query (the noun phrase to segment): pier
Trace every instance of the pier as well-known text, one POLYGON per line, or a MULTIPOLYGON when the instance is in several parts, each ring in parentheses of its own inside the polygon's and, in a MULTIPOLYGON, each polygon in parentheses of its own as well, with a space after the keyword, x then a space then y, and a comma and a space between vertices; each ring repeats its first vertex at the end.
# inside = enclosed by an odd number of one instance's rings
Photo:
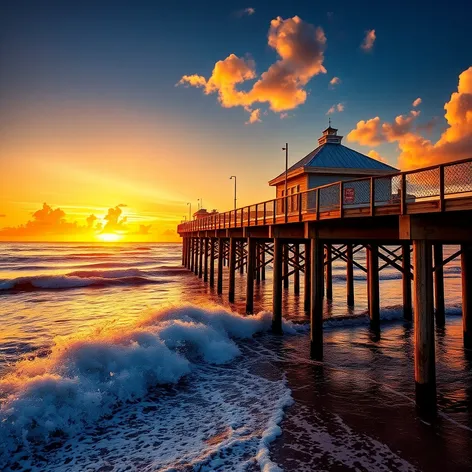
POLYGON ((277 334, 283 334, 282 294, 290 279, 295 296, 300 294, 300 277, 304 277, 303 305, 310 320, 311 358, 323 361, 323 298, 331 299, 336 296, 332 289, 332 264, 335 259, 346 263, 347 306, 355 305, 352 268, 356 267, 367 274, 368 312, 372 331, 381 331, 379 272, 389 265, 402 273, 403 307, 404 319, 413 323, 415 336, 414 351, 416 394, 416 403, 421 413, 435 412, 436 406, 435 327, 444 327, 445 321, 443 266, 460 256, 462 271, 462 312, 464 349, 472 349, 472 158, 415 170, 342 180, 230 211, 213 214, 178 225, 178 232, 183 239, 182 263, 223 295, 223 265, 229 265, 228 301, 233 302, 235 295, 235 275, 237 270, 246 272, 246 312, 253 313, 254 284, 264 280, 266 266, 272 266, 273 292, 273 308, 272 331, 277 334), (458 245, 457 250, 447 258, 443 258, 443 245, 458 245), (353 256, 364 248, 366 252, 366 266, 355 261, 353 256))

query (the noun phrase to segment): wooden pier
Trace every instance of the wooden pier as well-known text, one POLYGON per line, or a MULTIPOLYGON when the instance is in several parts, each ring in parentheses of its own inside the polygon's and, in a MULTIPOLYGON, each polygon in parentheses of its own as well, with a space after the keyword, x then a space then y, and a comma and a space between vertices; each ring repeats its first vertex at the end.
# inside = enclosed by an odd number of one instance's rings
POLYGON ((472 158, 407 172, 341 181, 226 212, 218 213, 179 225, 178 232, 183 238, 183 265, 213 285, 216 260, 217 294, 223 294, 223 265, 229 265, 229 280, 228 299, 232 302, 235 298, 235 274, 237 270, 246 271, 246 312, 253 313, 254 284, 264 280, 266 267, 271 264, 273 273, 273 333, 282 334, 282 293, 291 278, 295 295, 300 294, 300 273, 304 276, 304 306, 311 323, 311 356, 320 362, 323 358, 323 297, 330 299, 336 296, 332 286, 332 262, 339 259, 346 263, 347 306, 354 305, 353 267, 367 273, 368 309, 372 330, 381 330, 380 311, 379 272, 389 265, 402 273, 404 319, 413 322, 415 334, 415 366, 416 402, 421 411, 430 412, 436 409, 435 326, 444 327, 445 320, 443 266, 457 257, 461 257, 463 338, 465 349, 472 349, 472 158), (443 257, 444 244, 460 246, 448 259, 443 257), (361 265, 353 257, 362 249, 366 250, 366 266, 361 265))

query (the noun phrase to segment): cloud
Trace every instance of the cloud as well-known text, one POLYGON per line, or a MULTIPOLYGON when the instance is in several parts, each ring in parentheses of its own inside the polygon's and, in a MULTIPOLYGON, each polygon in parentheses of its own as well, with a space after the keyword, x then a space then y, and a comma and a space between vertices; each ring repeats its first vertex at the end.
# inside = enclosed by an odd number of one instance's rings
POLYGON ((283 20, 280 16, 271 21, 268 36, 268 45, 275 50, 280 58, 264 72, 260 76, 256 74, 256 65, 254 60, 249 57, 241 58, 233 54, 215 64, 211 75, 208 79, 199 75, 184 75, 176 85, 184 85, 202 88, 206 95, 216 93, 221 106, 227 108, 240 106, 248 110, 256 103, 266 103, 273 112, 281 112, 293 109, 306 102, 307 96, 306 85, 314 76, 326 72, 323 64, 326 39, 323 29, 312 25, 302 20, 297 16, 283 20), (249 80, 257 80, 247 91, 236 88, 249 80))
POLYGON ((122 209, 121 211, 122 203, 114 208, 109 208, 108 212, 104 219, 106 222, 104 226, 102 232, 107 233, 127 230, 125 226, 127 219, 127 217, 120 218, 122 214, 122 209))
POLYGON ((418 97, 418 98, 413 101, 412 106, 415 107, 419 106, 422 103, 422 99, 418 97))
POLYGON ((341 83, 341 79, 338 77, 334 77, 330 80, 329 85, 332 87, 330 88, 334 88, 335 85, 339 85, 341 83))
POLYGON ((150 234, 150 232, 152 225, 140 225, 138 231, 135 233, 141 235, 146 235, 150 234))
POLYGON ((6 216, 6 214, 0 214, 0 218, 5 218, 6 216))
POLYGON ((409 115, 401 115, 396 117, 393 123, 380 123, 380 117, 358 122, 356 128, 348 134, 347 139, 351 141, 356 141, 362 144, 375 146, 383 142, 397 142, 400 151, 399 164, 402 169, 407 169, 432 165, 472 157, 472 66, 460 74, 457 92, 452 93, 449 101, 444 106, 446 119, 448 126, 435 143, 419 134, 419 130, 426 125, 420 126, 413 129, 414 120, 419 116, 419 111, 412 110, 409 115))
POLYGON ((385 163, 387 162, 386 158, 382 157, 378 152, 374 150, 371 150, 366 154, 370 157, 378 161, 385 163))
POLYGON ((261 122, 260 115, 260 109, 255 109, 250 112, 250 115, 249 120, 244 124, 252 124, 257 122, 261 122))
POLYGON ((363 51, 365 52, 369 52, 373 49, 374 43, 376 39, 376 34, 375 29, 371 29, 373 30, 368 30, 366 31, 364 39, 360 46, 363 51))
POLYGON ((289 114, 285 112, 284 112, 280 114, 280 119, 285 119, 289 118, 289 114))
POLYGON ((98 218, 93 214, 92 214, 86 219, 87 227, 92 228, 94 224, 98 218))
POLYGON ((249 7, 240 10, 236 12, 236 16, 241 17, 246 16, 250 16, 254 14, 256 10, 254 9, 256 8, 249 7))
POLYGON ((174 236, 176 235, 176 231, 175 230, 171 230, 169 229, 165 231, 161 234, 164 236, 174 236))
POLYGON ((327 111, 326 115, 332 114, 336 112, 343 112, 345 107, 344 106, 342 103, 337 103, 339 104, 334 105, 327 111))

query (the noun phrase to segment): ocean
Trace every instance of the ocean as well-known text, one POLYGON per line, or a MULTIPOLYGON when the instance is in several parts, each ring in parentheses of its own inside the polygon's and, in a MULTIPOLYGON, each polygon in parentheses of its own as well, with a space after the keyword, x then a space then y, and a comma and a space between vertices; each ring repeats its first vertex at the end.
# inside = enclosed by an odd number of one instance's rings
MULTIPOLYGON (((371 332, 368 324, 365 274, 355 268, 355 308, 346 308, 345 265, 335 260, 333 267, 333 302, 324 304, 325 332, 325 361, 321 363, 309 360, 308 320, 303 311, 303 297, 293 296, 292 285, 284 294, 284 337, 271 335, 271 270, 255 291, 256 315, 245 316, 245 276, 237 274, 235 303, 231 305, 181 265, 181 244, 43 243, 0 243, 0 471, 224 471, 401 470, 472 470, 472 353, 462 347, 460 262, 455 260, 445 266, 446 328, 435 330, 439 417, 430 423, 418 417, 414 405, 413 326, 402 319, 400 274, 390 267, 381 271, 381 333, 371 332)), ((366 255, 361 251, 354 256, 362 264, 366 255)), ((445 255, 453 254, 455 247, 445 247, 445 255)), ((227 277, 223 289, 227 295, 227 277)))

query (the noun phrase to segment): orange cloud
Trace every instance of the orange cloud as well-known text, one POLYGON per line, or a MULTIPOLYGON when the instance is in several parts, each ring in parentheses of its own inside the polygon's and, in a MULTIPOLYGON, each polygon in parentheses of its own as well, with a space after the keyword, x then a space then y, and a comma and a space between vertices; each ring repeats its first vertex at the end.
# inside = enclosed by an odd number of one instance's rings
POLYGON ((249 7, 238 11, 237 14, 237 16, 241 17, 245 15, 250 16, 254 14, 255 12, 255 8, 249 7))
POLYGON ((5 218, 6 216, 6 214, 0 214, 0 218, 5 218))
POLYGON ((413 101, 412 106, 415 107, 419 106, 422 103, 422 99, 418 97, 418 98, 413 101))
POLYGON ((374 150, 370 150, 367 155, 372 158, 378 161, 385 163, 387 162, 387 159, 381 156, 378 152, 374 150))
POLYGON ((252 124, 257 122, 261 122, 260 115, 260 109, 255 109, 250 112, 250 115, 249 120, 244 124, 252 124))
POLYGON ((127 221, 127 217, 120 218, 122 213, 121 207, 126 206, 121 204, 114 208, 110 208, 107 214, 104 219, 106 223, 103 228, 103 233, 111 233, 119 231, 124 231, 127 229, 125 225, 126 221, 127 221))
POLYGON ((361 49, 366 52, 370 52, 373 48, 376 37, 375 29, 371 29, 373 30, 367 30, 363 41, 361 45, 361 49))
POLYGON ((338 77, 333 77, 330 81, 329 83, 332 88, 334 88, 335 85, 339 85, 341 83, 341 79, 338 77))
POLYGON ((421 136, 418 132, 419 126, 413 131, 413 124, 420 112, 414 110, 408 115, 401 115, 396 117, 394 122, 381 124, 379 116, 367 121, 358 122, 356 128, 349 133, 347 137, 349 141, 356 141, 361 144, 375 146, 383 142, 397 142, 400 151, 399 164, 401 168, 406 169, 425 166, 467 158, 472 156, 472 66, 459 75, 459 82, 457 92, 452 93, 450 99, 444 106, 446 119, 448 126, 436 143, 421 136))
POLYGON ((326 40, 323 30, 301 20, 298 16, 284 20, 280 16, 271 21, 268 36, 268 45, 276 51, 280 58, 258 77, 255 70, 255 62, 249 58, 240 58, 234 54, 230 54, 227 58, 216 63, 209 79, 196 75, 184 75, 176 85, 187 85, 203 88, 205 94, 217 93, 220 104, 226 108, 240 106, 252 112, 251 107, 256 103, 267 103, 272 111, 279 112, 293 109, 306 102, 307 92, 304 87, 316 75, 327 72, 323 65, 326 40), (248 91, 237 90, 237 86, 244 82, 259 78, 248 91))
POLYGON ((332 114, 336 112, 343 112, 345 107, 344 106, 342 103, 338 103, 337 105, 333 105, 326 113, 327 115, 332 114))
POLYGON ((150 234, 150 232, 152 225, 140 225, 138 230, 136 234, 145 235, 146 235, 150 234))

